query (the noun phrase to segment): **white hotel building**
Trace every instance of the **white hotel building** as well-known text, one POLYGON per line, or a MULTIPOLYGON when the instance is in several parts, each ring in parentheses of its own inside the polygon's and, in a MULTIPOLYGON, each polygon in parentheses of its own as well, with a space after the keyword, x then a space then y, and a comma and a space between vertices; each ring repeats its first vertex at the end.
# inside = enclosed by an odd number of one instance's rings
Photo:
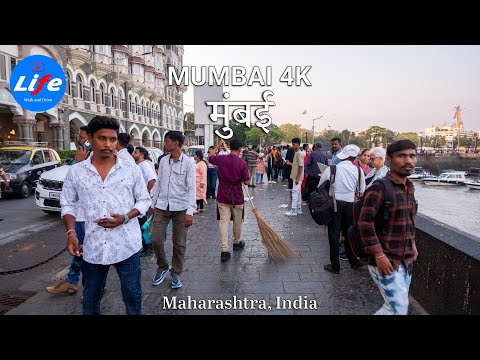
POLYGON ((79 127, 88 124, 91 119, 97 115, 111 116, 119 120, 121 132, 128 132, 133 136, 133 145, 153 146, 161 148, 165 133, 170 130, 178 130, 183 132, 183 94, 187 88, 183 86, 167 86, 166 80, 167 68, 172 66, 178 69, 182 67, 184 50, 183 45, 0 45, 0 143, 11 141, 18 141, 28 144, 35 142, 42 142, 55 149, 68 149, 71 142, 76 140, 79 127), (50 57, 59 63, 64 70, 67 80, 66 92, 61 102, 55 108, 39 113, 29 111, 21 107, 13 98, 9 84, 10 75, 15 65, 24 58, 31 55, 44 55, 50 57))

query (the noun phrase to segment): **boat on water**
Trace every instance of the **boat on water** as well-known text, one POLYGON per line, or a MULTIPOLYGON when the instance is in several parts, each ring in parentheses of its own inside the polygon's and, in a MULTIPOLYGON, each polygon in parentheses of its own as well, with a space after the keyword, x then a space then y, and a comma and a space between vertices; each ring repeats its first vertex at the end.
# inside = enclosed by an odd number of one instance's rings
POLYGON ((465 182, 465 184, 468 188, 476 190, 480 190, 480 182, 478 181, 469 181, 465 182))
POLYGON ((433 175, 427 170, 422 167, 415 167, 414 169, 414 173, 407 177, 411 180, 420 180, 428 177, 432 177, 433 175))
POLYGON ((470 180, 466 178, 464 171, 447 171, 449 172, 444 172, 437 177, 433 177, 425 178, 421 179, 422 183, 427 185, 446 186, 450 186, 463 185, 470 180))

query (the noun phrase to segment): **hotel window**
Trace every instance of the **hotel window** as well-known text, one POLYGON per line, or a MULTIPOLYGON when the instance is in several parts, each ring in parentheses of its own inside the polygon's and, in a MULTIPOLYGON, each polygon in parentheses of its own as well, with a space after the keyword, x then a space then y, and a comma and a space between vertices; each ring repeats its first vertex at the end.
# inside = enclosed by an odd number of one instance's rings
POLYGON ((95 45, 95 52, 101 54, 110 56, 110 45, 95 45))
POLYGON ((0 53, 0 80, 8 81, 10 80, 10 76, 17 63, 17 59, 13 57, 3 54, 0 53))
POLYGON ((82 79, 80 75, 77 75, 76 79, 77 91, 77 97, 81 99, 83 99, 84 98, 83 93, 83 84, 82 79))
POLYGON ((125 102, 123 96, 121 92, 118 92, 120 106, 122 111, 125 111, 125 102))
POLYGON ((110 90, 110 105, 112 108, 116 108, 114 99, 115 99, 114 90, 112 87, 110 90))
POLYGON ((96 103, 96 91, 95 84, 93 80, 91 80, 90 85, 90 101, 96 103))
POLYGON ((151 55, 152 51, 152 45, 143 45, 143 52, 145 55, 150 53, 151 55))
POLYGON ((103 105, 105 105, 105 89, 103 84, 100 84, 100 103, 103 105))
POLYGON ((154 82, 154 76, 152 72, 145 72, 145 80, 149 82, 154 82))
POLYGON ((72 94, 72 89, 70 73, 67 70, 66 74, 67 86, 67 94, 71 96, 72 94))

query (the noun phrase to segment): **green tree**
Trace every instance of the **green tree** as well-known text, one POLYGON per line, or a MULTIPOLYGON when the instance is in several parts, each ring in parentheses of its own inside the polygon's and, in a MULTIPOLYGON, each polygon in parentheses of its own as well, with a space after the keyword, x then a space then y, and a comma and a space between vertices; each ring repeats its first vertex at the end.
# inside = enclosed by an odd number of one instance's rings
POLYGON ((366 139, 372 147, 376 147, 381 145, 385 148, 391 143, 395 140, 395 135, 393 131, 379 126, 372 126, 365 131, 366 135, 366 139))
POLYGON ((184 116, 183 127, 184 130, 194 130, 195 128, 194 117, 194 113, 192 112, 186 112, 184 116))
POLYGON ((284 134, 284 141, 289 142, 294 138, 297 137, 301 138, 302 134, 302 130, 300 126, 301 125, 299 125, 288 123, 280 125, 280 129, 284 134))
POLYGON ((417 147, 421 147, 420 140, 420 139, 417 133, 413 132, 403 132, 405 133, 400 133, 397 135, 395 140, 400 140, 407 139, 412 141, 417 147))

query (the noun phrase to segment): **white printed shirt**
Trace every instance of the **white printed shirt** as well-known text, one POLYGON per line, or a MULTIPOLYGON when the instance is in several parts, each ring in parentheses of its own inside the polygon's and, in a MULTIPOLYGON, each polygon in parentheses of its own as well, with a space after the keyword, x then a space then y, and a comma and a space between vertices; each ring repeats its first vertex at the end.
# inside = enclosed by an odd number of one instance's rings
POLYGON ((149 163, 151 163, 147 160, 143 160, 138 166, 142 173, 143 178, 148 189, 148 182, 151 180, 156 180, 157 178, 156 172, 154 171, 149 163))
POLYGON ((89 263, 106 265, 118 263, 130 257, 142 248, 142 236, 137 217, 132 219, 127 224, 107 229, 98 225, 93 221, 115 214, 125 214, 136 208, 143 215, 147 212, 151 204, 151 199, 144 184, 142 173, 136 164, 117 158, 116 163, 109 172, 104 182, 92 163, 90 158, 72 166, 67 175, 64 182, 60 200, 62 211, 62 217, 67 214, 76 217, 78 211, 84 214, 85 226, 85 235, 83 249, 83 258, 89 263))
POLYGON ((117 152, 117 158, 124 159, 122 160, 127 160, 133 163, 135 163, 135 160, 128 151, 127 148, 124 148, 117 152))
POLYGON ((163 157, 160 162, 158 172, 158 178, 152 191, 152 206, 165 211, 168 207, 170 211, 178 211, 187 210, 185 215, 192 215, 196 208, 196 165, 194 161, 182 153, 177 161, 173 162, 170 154, 163 157))

